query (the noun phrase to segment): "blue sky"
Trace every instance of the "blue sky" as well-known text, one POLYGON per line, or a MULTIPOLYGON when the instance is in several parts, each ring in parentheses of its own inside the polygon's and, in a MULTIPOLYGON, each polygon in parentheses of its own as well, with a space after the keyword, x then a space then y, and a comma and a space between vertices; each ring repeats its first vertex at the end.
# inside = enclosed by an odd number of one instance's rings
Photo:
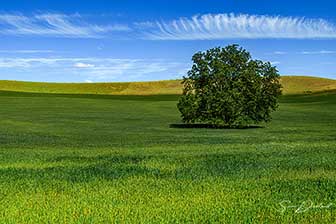
POLYGON ((218 46, 225 46, 229 44, 238 44, 250 51, 254 58, 269 61, 276 65, 282 75, 305 75, 336 78, 336 2, 331 0, 310 1, 292 0, 258 0, 254 1, 238 0, 207 0, 133 1, 129 0, 117 1, 110 0, 80 1, 5 0, 1 2, 0 17, 0 80, 17 80, 59 82, 97 82, 155 80, 181 78, 191 66, 191 57, 195 52, 218 46))

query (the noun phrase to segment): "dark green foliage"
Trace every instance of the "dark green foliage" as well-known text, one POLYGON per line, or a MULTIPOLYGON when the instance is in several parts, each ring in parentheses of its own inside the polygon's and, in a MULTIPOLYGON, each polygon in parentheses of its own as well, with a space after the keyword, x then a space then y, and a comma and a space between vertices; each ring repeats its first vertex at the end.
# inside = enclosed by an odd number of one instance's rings
POLYGON ((263 62, 259 60, 252 60, 250 53, 236 45, 230 45, 224 48, 214 48, 204 52, 198 52, 192 57, 193 63, 192 69, 188 72, 188 76, 183 79, 184 90, 183 95, 180 99, 178 106, 184 123, 196 123, 198 122, 219 125, 226 125, 232 127, 271 121, 271 112, 277 108, 277 101, 278 97, 281 93, 281 86, 279 82, 280 77, 276 68, 268 62, 263 62))

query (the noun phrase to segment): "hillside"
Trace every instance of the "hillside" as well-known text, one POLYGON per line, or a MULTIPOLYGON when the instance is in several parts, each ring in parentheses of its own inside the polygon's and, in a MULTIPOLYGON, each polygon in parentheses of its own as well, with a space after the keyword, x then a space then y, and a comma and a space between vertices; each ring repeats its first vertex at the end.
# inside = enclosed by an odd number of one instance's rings
POLYGON ((322 92, 327 91, 336 90, 336 80, 316 77, 300 76, 283 76, 281 80, 281 84, 283 85, 283 93, 286 94, 297 94, 315 92, 322 92))
MULTIPOLYGON (((181 85, 180 80, 170 80, 168 81, 136 82, 94 83, 53 83, 33 82, 11 81, 0 81, 0 90, 5 91, 27 92, 42 93, 56 93, 79 94, 100 94, 123 95, 145 95, 168 94, 180 94, 182 86, 181 85)), ((336 89, 336 80, 315 77, 295 76, 283 76, 281 79, 284 94, 297 94, 315 92, 328 91, 336 89)))
POLYGON ((289 95, 281 96, 279 109, 272 114, 272 122, 257 128, 231 129, 179 128, 170 125, 181 123, 180 113, 176 107, 177 95, 130 96, 38 94, 0 91, 0 197, 1 223, 77 223, 263 223, 335 223, 335 207, 327 208, 328 203, 336 202, 336 155, 335 150, 336 94, 289 95), (298 208, 290 207, 285 211, 280 209, 284 205, 310 206, 309 202, 326 207, 297 213, 298 208), (279 204, 288 199, 293 201, 284 204, 279 204))

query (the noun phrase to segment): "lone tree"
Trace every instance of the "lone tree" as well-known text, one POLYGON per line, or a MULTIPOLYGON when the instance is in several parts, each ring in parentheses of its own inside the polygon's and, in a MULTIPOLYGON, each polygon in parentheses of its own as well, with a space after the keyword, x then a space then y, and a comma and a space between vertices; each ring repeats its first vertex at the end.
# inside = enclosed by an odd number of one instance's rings
POLYGON ((202 52, 198 52, 192 57, 193 63, 192 68, 182 82, 184 86, 183 94, 177 105, 182 117, 183 123, 202 123, 216 125, 222 125, 231 127, 246 126, 263 122, 269 122, 271 119, 271 112, 276 110, 278 105, 277 100, 281 92, 281 86, 279 82, 280 77, 276 68, 269 63, 258 60, 252 60, 250 53, 237 45, 230 45, 224 48, 215 48, 202 52))

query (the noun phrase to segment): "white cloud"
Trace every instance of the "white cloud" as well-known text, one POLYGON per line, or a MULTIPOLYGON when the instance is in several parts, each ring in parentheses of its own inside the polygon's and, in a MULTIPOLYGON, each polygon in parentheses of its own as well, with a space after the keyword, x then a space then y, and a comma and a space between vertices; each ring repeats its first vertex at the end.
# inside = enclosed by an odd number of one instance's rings
MULTIPOLYGON (((289 17, 241 14, 237 15, 233 14, 207 14, 203 15, 197 15, 190 18, 180 18, 176 20, 169 21, 155 22, 155 26, 153 28, 143 29, 145 39, 160 40, 202 40, 221 39, 244 38, 248 39, 267 38, 285 38, 300 39, 323 38, 336 38, 336 28, 334 24, 322 19, 308 19, 300 17, 289 17)), ((147 24, 151 24, 150 20, 147 24)))
POLYGON ((144 22, 134 22, 134 25, 139 28, 141 29, 144 28, 152 28, 156 27, 156 22, 153 22, 148 21, 144 22))
POLYGON ((273 54, 278 55, 283 55, 287 54, 287 52, 281 51, 277 51, 273 52, 273 54))
POLYGON ((335 65, 335 62, 320 62, 321 65, 335 65))
POLYGON ((139 38, 153 40, 203 40, 226 39, 243 38, 247 39, 270 38, 283 38, 302 39, 327 38, 332 39, 336 38, 336 25, 323 19, 309 19, 301 17, 293 17, 239 14, 212 14, 196 15, 190 18, 183 17, 168 21, 143 21, 124 24, 109 22, 102 24, 91 23, 86 20, 90 17, 84 17, 79 14, 69 15, 57 13, 45 13, 29 15, 17 14, 0 14, 0 35, 13 35, 20 36, 24 35, 50 37, 83 38, 95 38, 110 37, 127 39, 131 38, 135 39, 139 38), (130 35, 124 35, 126 31, 130 35))
POLYGON ((278 61, 277 61, 272 61, 271 64, 274 65, 278 65, 282 63, 278 61))
POLYGON ((63 58, 15 58, 11 58, 5 57, 7 58, 0 58, 0 68, 14 68, 12 69, 19 68, 33 68, 45 66, 51 67, 54 66, 58 66, 58 64, 61 64, 69 60, 70 61, 79 61, 82 59, 70 58, 69 59, 63 58))
POLYGON ((126 59, 104 58, 0 58, 0 71, 9 71, 13 73, 21 72, 36 75, 47 73, 52 73, 55 78, 59 75, 68 75, 70 80, 76 80, 80 77, 81 80, 89 80, 94 82, 99 81, 111 81, 116 80, 120 81, 133 80, 145 80, 149 77, 157 77, 161 76, 168 78, 185 75, 184 73, 178 73, 186 70, 190 65, 186 63, 172 61, 160 59, 126 59))
POLYGON ((336 54, 336 51, 324 50, 320 50, 322 51, 303 51, 299 53, 307 55, 320 54, 336 54))
POLYGON ((75 62, 74 67, 79 68, 92 68, 96 66, 93 64, 79 62, 77 63, 76 64, 75 62))
POLYGON ((265 55, 285 55, 289 53, 285 51, 275 51, 273 52, 265 53, 265 55))
POLYGON ((53 53, 56 51, 50 50, 0 50, 0 53, 16 54, 28 54, 43 53, 53 53))
POLYGON ((106 26, 101 26, 94 24, 90 24, 83 21, 81 16, 77 14, 72 15, 46 13, 31 16, 27 16, 20 14, 0 14, 0 34, 7 35, 26 35, 47 36, 58 37, 81 38, 96 38, 103 37, 107 33, 117 31, 128 31, 131 29, 126 25, 115 24, 106 26))

